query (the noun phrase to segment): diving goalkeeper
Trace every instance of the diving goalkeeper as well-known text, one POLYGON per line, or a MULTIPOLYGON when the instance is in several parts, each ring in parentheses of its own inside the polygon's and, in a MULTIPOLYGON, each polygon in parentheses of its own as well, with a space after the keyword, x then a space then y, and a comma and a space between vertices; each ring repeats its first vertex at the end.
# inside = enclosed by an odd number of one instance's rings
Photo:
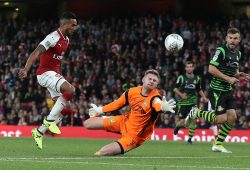
POLYGON ((151 69, 146 71, 142 79, 143 85, 135 87, 129 89, 120 96, 117 100, 106 105, 102 107, 101 106, 97 107, 95 104, 91 104, 91 108, 89 110, 90 119, 89 119, 84 122, 84 126, 88 129, 98 130, 102 129, 107 131, 121 134, 121 138, 116 141, 105 146, 94 154, 98 156, 103 156, 123 154, 142 145, 151 135, 154 129, 154 125, 158 116, 162 112, 170 112, 174 113, 174 109, 176 106, 176 102, 172 99, 167 102, 165 97, 160 95, 157 89, 160 79, 159 73, 155 70, 151 69), (130 111, 125 114, 117 116, 99 117, 98 116, 105 113, 117 110, 128 105, 130 106, 130 111))

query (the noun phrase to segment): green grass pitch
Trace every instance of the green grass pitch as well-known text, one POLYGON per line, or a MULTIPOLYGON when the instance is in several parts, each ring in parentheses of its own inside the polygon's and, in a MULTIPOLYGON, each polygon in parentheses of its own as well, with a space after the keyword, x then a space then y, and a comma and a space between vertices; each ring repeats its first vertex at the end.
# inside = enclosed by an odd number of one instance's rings
POLYGON ((9 169, 18 170, 48 170, 59 170, 68 169, 72 170, 76 169, 97 170, 164 170, 168 169, 173 170, 189 170, 193 169, 200 170, 216 170, 250 170, 250 143, 226 143, 225 147, 232 151, 232 154, 218 153, 211 152, 211 143, 195 143, 192 145, 188 145, 184 142, 148 141, 142 146, 125 154, 120 156, 102 157, 97 157, 92 155, 103 146, 113 141, 114 140, 98 139, 75 139, 53 138, 44 138, 43 150, 38 150, 36 147, 32 138, 6 138, 0 137, 0 144, 1 149, 0 154, 0 169, 5 170, 9 169))

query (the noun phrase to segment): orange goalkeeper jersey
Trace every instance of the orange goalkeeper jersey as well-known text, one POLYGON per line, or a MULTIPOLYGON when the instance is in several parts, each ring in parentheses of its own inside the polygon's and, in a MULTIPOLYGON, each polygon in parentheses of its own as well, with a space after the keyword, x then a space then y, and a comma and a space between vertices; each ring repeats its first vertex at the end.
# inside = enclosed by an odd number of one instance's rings
POLYGON ((121 108, 127 105, 129 105, 131 109, 127 115, 127 119, 125 123, 125 128, 127 133, 131 134, 133 136, 139 137, 144 139, 148 139, 152 133, 153 131, 155 122, 158 116, 158 113, 161 112, 161 97, 157 89, 152 90, 148 95, 149 96, 144 96, 141 94, 142 86, 138 86, 138 87, 131 88, 122 94, 120 98, 113 102, 102 107, 104 112, 109 112, 120 109, 121 108))

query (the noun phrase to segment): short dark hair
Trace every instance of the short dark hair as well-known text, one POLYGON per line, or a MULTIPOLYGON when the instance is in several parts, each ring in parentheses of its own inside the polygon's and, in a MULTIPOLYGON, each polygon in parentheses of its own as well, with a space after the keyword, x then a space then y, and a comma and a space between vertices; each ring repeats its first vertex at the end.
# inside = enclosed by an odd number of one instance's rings
POLYGON ((64 11, 66 12, 63 12, 60 18, 60 20, 63 19, 77 19, 76 15, 72 12, 68 11, 64 11))
POLYGON ((144 76, 146 76, 148 74, 152 74, 157 76, 159 80, 160 78, 160 76, 157 70, 153 69, 148 69, 150 70, 145 71, 144 76))
POLYGON ((240 35, 240 30, 239 29, 235 27, 230 27, 232 28, 228 28, 227 33, 228 34, 234 34, 239 33, 240 35))
POLYGON ((194 62, 189 60, 190 61, 186 61, 185 64, 185 65, 192 64, 194 67, 194 62))

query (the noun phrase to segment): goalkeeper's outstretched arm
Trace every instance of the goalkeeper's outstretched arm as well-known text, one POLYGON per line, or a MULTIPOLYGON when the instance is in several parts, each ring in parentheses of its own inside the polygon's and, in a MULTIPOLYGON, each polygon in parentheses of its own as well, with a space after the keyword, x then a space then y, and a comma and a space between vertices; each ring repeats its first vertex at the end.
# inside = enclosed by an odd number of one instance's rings
POLYGON ((92 103, 90 104, 91 108, 89 109, 89 113, 90 117, 92 117, 105 113, 110 112, 121 109, 123 107, 127 105, 128 104, 128 100, 126 96, 127 96, 129 95, 125 94, 129 92, 127 91, 125 92, 116 100, 104 106, 98 106, 92 103))

